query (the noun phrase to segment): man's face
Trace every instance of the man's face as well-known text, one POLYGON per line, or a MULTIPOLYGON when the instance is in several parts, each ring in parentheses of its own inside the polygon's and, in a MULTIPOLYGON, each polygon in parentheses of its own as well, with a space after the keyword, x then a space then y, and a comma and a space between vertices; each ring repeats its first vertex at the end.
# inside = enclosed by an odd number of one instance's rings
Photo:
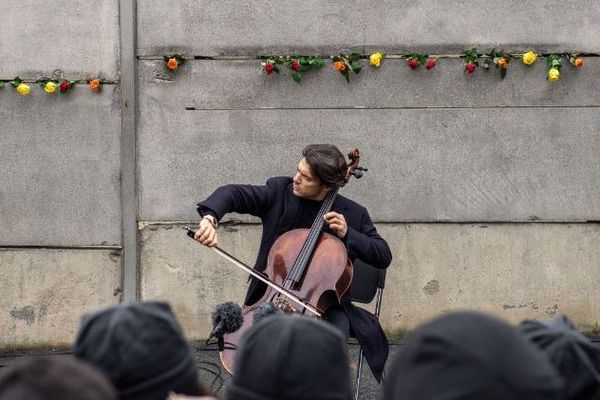
POLYGON ((313 173, 311 168, 303 157, 297 166, 297 170, 293 178, 293 194, 299 197, 311 200, 323 200, 330 189, 322 185, 320 181, 313 173))

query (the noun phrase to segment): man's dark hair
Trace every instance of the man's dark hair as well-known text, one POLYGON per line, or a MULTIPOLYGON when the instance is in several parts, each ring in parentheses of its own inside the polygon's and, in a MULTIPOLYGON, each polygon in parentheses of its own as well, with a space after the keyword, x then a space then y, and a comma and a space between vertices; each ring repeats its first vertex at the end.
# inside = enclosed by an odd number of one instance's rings
POLYGON ((327 187, 340 187, 344 185, 347 171, 347 164, 344 156, 336 146, 328 144, 312 144, 305 147, 302 154, 315 176, 320 180, 321 184, 327 187))
POLYGON ((116 392, 109 380, 98 370, 85 362, 77 360, 72 357, 53 356, 21 359, 5 369, 0 370, 0 400, 117 400, 116 392))

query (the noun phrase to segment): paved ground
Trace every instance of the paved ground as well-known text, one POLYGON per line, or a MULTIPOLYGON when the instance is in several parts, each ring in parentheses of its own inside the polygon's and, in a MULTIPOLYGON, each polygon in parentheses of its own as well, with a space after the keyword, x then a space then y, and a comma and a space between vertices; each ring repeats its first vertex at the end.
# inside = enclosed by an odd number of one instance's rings
MULTIPOLYGON (((198 367, 201 379, 206 385, 212 388, 221 398, 225 398, 225 389, 230 381, 230 377, 226 371, 221 367, 219 360, 218 352, 214 346, 210 346, 207 348, 203 346, 195 346, 198 367)), ((363 375, 360 393, 360 399, 369 400, 378 400, 382 399, 382 387, 376 382, 365 363, 363 365, 363 375)), ((22 351, 11 353, 0 353, 0 367, 8 366, 17 359, 27 355, 37 356, 41 355, 50 354, 57 357, 63 357, 68 355, 69 351, 62 351, 50 350, 45 352, 35 351, 22 351)), ((352 382, 354 382, 359 348, 355 341, 348 344, 351 363, 354 369, 353 371, 352 382)), ((395 355, 402 346, 400 342, 390 343, 390 357, 388 361, 389 366, 395 355)), ((591 340, 596 343, 600 343, 600 338, 595 337, 591 340)))
MULTIPOLYGON (((212 387, 224 399, 225 388, 230 381, 230 376, 219 364, 218 352, 213 350, 205 351, 197 348, 197 355, 198 365, 202 379, 207 385, 212 387)), ((360 399, 369 400, 382 399, 382 393, 380 385, 376 382, 367 365, 363 362, 363 372, 361 380, 360 399)), ((358 359, 359 347, 356 342, 349 344, 349 354, 351 362, 352 375, 351 380, 354 384, 356 371, 356 364, 358 359)), ((392 359, 396 351, 400 346, 400 344, 395 343, 390 345, 390 360, 392 359)))
MULTIPOLYGON (((230 381, 230 376, 220 365, 218 352, 214 346, 210 346, 207 348, 203 346, 195 346, 198 367, 201 379, 207 386, 212 387, 221 398, 225 398, 225 389, 230 381)), ((360 399, 370 400, 381 399, 380 385, 374 379, 367 365, 363 362, 363 371, 360 395, 360 399)), ((28 351, 17 351, 10 353, 0 353, 0 367, 8 366, 18 359, 26 355, 35 356, 45 355, 49 354, 56 357, 62 357, 69 356, 70 352, 51 349, 43 351, 34 350, 28 351)), ((349 352, 352 370, 352 382, 354 382, 356 370, 356 364, 358 357, 359 347, 354 341, 349 344, 349 352)), ((393 359, 393 355, 400 345, 396 343, 390 345, 390 359, 393 359)))

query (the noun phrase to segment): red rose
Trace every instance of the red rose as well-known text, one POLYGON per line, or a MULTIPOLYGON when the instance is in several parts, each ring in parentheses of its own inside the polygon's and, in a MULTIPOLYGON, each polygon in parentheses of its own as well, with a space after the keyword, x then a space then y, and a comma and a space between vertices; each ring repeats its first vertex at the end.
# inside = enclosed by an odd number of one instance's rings
POLYGON ((65 92, 71 88, 71 86, 69 82, 67 81, 63 81, 59 86, 60 93, 61 92, 65 92))
POLYGON ((267 74, 271 74, 272 73, 274 69, 273 64, 269 63, 267 63, 264 68, 265 68, 265 70, 267 74))
POLYGON ((297 71, 300 69, 300 64, 298 60, 295 60, 291 63, 290 67, 292 70, 297 71))
POLYGON ((410 59, 409 61, 408 59, 408 65, 411 69, 415 70, 419 65, 418 60, 414 59, 410 59))
POLYGON ((426 67, 427 70, 433 70, 436 65, 436 60, 433 58, 431 58, 427 60, 426 67))
POLYGON ((467 72, 467 73, 471 74, 475 72, 476 67, 477 66, 473 63, 470 62, 466 64, 465 69, 467 72))

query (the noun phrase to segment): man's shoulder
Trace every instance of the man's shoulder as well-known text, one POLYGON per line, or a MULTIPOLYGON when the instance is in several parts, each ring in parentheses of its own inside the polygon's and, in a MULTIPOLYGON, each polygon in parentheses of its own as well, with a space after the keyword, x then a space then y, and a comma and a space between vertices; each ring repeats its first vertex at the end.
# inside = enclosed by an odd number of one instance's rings
POLYGON ((292 182, 292 177, 278 176, 276 177, 272 177, 267 180, 267 185, 271 187, 278 188, 284 188, 291 184, 292 182))
POLYGON ((345 209, 346 210, 356 212, 366 212, 366 208, 357 202, 346 197, 341 195, 338 195, 335 207, 341 210, 345 209))

